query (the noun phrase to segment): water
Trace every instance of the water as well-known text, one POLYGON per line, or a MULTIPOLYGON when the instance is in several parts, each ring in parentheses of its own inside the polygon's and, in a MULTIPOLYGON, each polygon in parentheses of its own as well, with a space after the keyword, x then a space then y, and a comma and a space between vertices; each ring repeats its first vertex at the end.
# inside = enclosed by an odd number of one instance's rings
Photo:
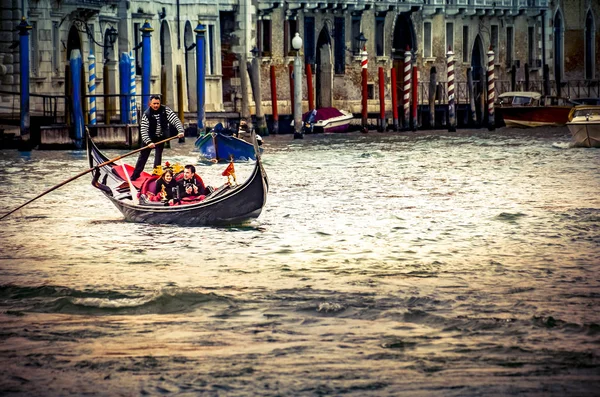
MULTIPOLYGON (((487 131, 320 135, 294 141, 290 135, 266 137, 264 161, 271 185, 265 212, 251 224, 229 228, 188 228, 127 223, 85 176, 36 201, 0 222, 0 395, 228 395, 479 396, 498 395, 575 396, 594 395, 600 385, 600 259, 600 150, 569 147, 567 129, 533 130, 501 129, 492 134, 487 131)), ((88 167, 84 154, 77 152, 0 152, 0 213, 7 211, 88 167)), ((193 139, 164 152, 166 161, 194 162, 193 139)), ((198 166, 206 182, 220 186, 225 165, 198 166)), ((253 164, 235 164, 239 181, 249 175, 253 164)), ((125 153, 111 150, 109 158, 125 153)))

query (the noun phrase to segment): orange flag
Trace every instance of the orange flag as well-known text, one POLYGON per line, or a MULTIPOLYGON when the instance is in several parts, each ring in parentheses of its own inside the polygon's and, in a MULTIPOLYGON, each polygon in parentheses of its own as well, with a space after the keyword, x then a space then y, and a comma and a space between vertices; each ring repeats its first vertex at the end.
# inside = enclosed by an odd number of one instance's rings
POLYGON ((236 183, 237 183, 235 175, 235 171, 233 161, 231 161, 227 167, 223 172, 222 175, 228 177, 228 182, 230 182, 230 177, 233 177, 233 181, 236 183))

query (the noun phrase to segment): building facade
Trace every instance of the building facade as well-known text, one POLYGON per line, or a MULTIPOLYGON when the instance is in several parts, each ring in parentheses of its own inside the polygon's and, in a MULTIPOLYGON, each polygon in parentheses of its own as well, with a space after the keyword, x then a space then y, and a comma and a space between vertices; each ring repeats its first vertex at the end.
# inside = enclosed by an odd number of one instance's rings
MULTIPOLYGON (((164 101, 172 107, 194 113, 197 109, 196 28, 199 22, 206 26, 205 64, 206 84, 205 110, 209 112, 240 111, 245 99, 254 112, 254 102, 248 98, 253 83, 242 76, 253 57, 259 57, 261 100, 265 114, 271 113, 271 77, 275 76, 280 114, 291 114, 290 65, 295 55, 291 40, 297 31, 304 41, 300 53, 306 67, 303 79, 304 102, 308 99, 306 71, 311 70, 315 107, 335 106, 360 113, 361 52, 364 48, 368 55, 368 90, 370 111, 379 109, 379 68, 383 68, 385 97, 389 110, 392 96, 391 69, 396 68, 400 82, 406 50, 416 64, 424 87, 434 67, 439 81, 446 82, 446 58, 449 48, 454 52, 457 83, 466 82, 468 68, 472 71, 474 80, 484 82, 489 49, 495 52, 495 76, 498 81, 523 80, 542 81, 544 64, 548 65, 549 78, 559 85, 571 80, 580 80, 594 86, 600 77, 600 4, 594 0, 566 1, 530 0, 368 0, 311 2, 307 1, 243 0, 160 0, 152 2, 117 0, 4 0, 0 28, 0 79, 3 91, 19 92, 20 71, 17 26, 24 15, 30 26, 30 90, 32 94, 69 95, 69 58, 74 49, 80 50, 84 61, 84 75, 87 80, 90 55, 95 57, 97 94, 119 94, 119 61, 124 52, 136 58, 137 92, 141 92, 141 28, 146 21, 152 26, 151 92, 165 94, 164 101), (183 103, 177 103, 178 90, 182 90, 183 103), (183 84, 177 85, 178 73, 183 84)), ((3 110, 10 107, 14 97, 1 93, 3 110)), ((39 101, 32 97, 32 112, 39 111, 39 101)))

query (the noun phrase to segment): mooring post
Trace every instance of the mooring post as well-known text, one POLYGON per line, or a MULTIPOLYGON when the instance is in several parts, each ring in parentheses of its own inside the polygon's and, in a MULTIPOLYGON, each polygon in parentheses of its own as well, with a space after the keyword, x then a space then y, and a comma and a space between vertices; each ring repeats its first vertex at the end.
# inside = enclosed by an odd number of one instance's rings
POLYGON ((23 16, 21 21, 17 28, 19 32, 20 72, 20 90, 21 88, 20 103, 21 108, 20 115, 20 133, 22 141, 28 141, 30 138, 30 90, 29 86, 30 80, 29 51, 29 32, 33 27, 27 22, 25 17, 23 16))
POLYGON ((130 122, 133 124, 137 124, 137 117, 136 94, 136 72, 134 52, 130 50, 130 62, 131 60, 130 69, 130 100, 131 98, 130 109, 131 113, 130 122))
POLYGON ((95 57, 91 48, 88 56, 89 68, 89 83, 88 87, 89 93, 89 125, 96 125, 97 122, 96 117, 96 99, 95 94, 96 86, 95 63, 95 57))
POLYGON ((383 66, 378 68, 379 86, 379 92, 380 112, 379 127, 379 131, 382 132, 386 130, 387 124, 386 126, 385 105, 385 79, 383 66))
POLYGON ((154 29, 150 25, 147 19, 141 29, 142 35, 142 110, 146 107, 149 102, 150 94, 151 61, 151 33, 154 29))
POLYGON ((487 95, 488 122, 488 131, 495 131, 495 111, 494 107, 495 97, 495 87, 494 62, 495 56, 494 52, 491 47, 487 53, 488 58, 487 77, 487 82, 488 86, 487 95))
POLYGON ((362 95, 361 103, 362 107, 361 111, 362 121, 362 132, 368 132, 368 85, 367 81, 368 77, 368 54, 366 50, 366 45, 364 45, 361 54, 361 59, 362 95))
POLYGON ((314 91, 312 75, 312 68, 310 63, 307 63, 306 66, 305 70, 307 78, 307 88, 309 112, 315 109, 314 96, 314 91))
POLYGON ((419 74, 416 59, 416 54, 413 54, 412 77, 411 75, 412 82, 412 86, 411 93, 412 91, 411 106, 411 121, 412 131, 416 131, 419 125, 418 120, 418 82, 419 74))
POLYGON ((129 122, 130 112, 130 68, 131 62, 128 54, 124 52, 121 55, 119 62, 119 66, 120 82, 119 86, 120 90, 120 96, 119 100, 120 106, 120 120, 122 124, 126 124, 129 122))
POLYGON ((429 120, 430 128, 435 129, 435 101, 437 86, 437 74, 436 67, 432 66, 430 70, 429 94, 428 100, 429 102, 429 120))
POLYGON ((75 145, 77 149, 83 149, 83 141, 84 123, 81 99, 81 81, 82 59, 81 53, 78 48, 71 51, 70 61, 72 89, 73 88, 71 100, 72 100, 72 104, 74 123, 74 133, 75 145))
POLYGON ((184 99, 183 84, 182 65, 176 65, 176 75, 177 97, 177 104, 178 116, 183 126, 185 124, 184 107, 184 99))
POLYGON ((470 66, 467 70, 467 88, 469 96, 469 105, 471 125, 473 126, 477 126, 477 118, 475 101, 474 88, 472 68, 470 66))
POLYGON ((411 61, 412 57, 411 54, 410 49, 407 45, 406 51, 404 53, 404 74, 403 97, 403 130, 408 130, 410 126, 410 92, 411 84, 412 66, 411 61))
POLYGON ((300 50, 302 46, 302 40, 298 33, 296 33, 292 41, 292 46, 296 51, 296 55, 294 61, 294 134, 294 139, 303 139, 304 136, 303 131, 302 108, 302 60, 300 56, 300 50))
POLYGON ((544 91, 544 96, 546 96, 550 95, 550 85, 549 72, 549 68, 548 64, 544 64, 543 69, 543 75, 544 91))
POLYGON ((398 112, 397 89, 397 76, 396 69, 394 66, 391 70, 391 84, 392 98, 393 120, 393 130, 397 132, 399 128, 398 117, 398 112))
POLYGON ((295 63, 291 62, 288 66, 288 71, 290 86, 290 113, 293 119, 294 115, 295 103, 294 98, 295 100, 294 85, 294 64, 295 63))
POLYGON ((450 132, 455 132, 457 123, 455 107, 455 83, 454 58, 454 54, 451 48, 449 48, 447 54, 447 65, 448 87, 448 117, 449 121, 448 130, 450 132))
POLYGON ((253 57, 251 69, 253 78, 252 79, 253 83, 254 81, 253 88, 255 106, 256 128, 259 134, 263 136, 268 136, 269 134, 262 106, 262 90, 260 66, 261 64, 260 53, 257 49, 254 51, 252 51, 253 57))
MULTIPOLYGON (((206 27, 199 21, 197 26, 194 31, 196 34, 196 54, 197 86, 197 101, 198 105, 197 114, 197 134, 202 135, 204 131, 205 115, 205 37, 206 27)), ((240 73, 246 73, 245 57, 244 59, 244 64, 240 66, 240 73)))
POLYGON ((276 81, 275 66, 271 64, 270 69, 271 97, 272 107, 273 127, 272 129, 274 134, 278 134, 279 131, 278 126, 278 115, 277 94, 276 81))
POLYGON ((511 91, 516 91, 516 69, 516 65, 512 65, 510 72, 511 74, 511 91))

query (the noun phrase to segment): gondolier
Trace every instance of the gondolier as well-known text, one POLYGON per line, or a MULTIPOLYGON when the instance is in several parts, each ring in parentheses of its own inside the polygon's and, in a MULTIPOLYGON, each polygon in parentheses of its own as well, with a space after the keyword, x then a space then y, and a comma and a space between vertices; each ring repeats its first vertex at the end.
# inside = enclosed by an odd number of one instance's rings
POLYGON ((159 95, 150 96, 149 106, 143 114, 141 120, 141 127, 140 131, 143 144, 150 147, 141 151, 131 178, 131 180, 135 180, 139 178, 145 166, 151 151, 154 147, 155 151, 154 167, 162 164, 162 154, 164 147, 164 143, 156 145, 154 144, 169 136, 170 130, 169 125, 173 126, 177 129, 179 138, 184 138, 184 131, 182 123, 172 109, 164 105, 161 105, 161 99, 159 95))

